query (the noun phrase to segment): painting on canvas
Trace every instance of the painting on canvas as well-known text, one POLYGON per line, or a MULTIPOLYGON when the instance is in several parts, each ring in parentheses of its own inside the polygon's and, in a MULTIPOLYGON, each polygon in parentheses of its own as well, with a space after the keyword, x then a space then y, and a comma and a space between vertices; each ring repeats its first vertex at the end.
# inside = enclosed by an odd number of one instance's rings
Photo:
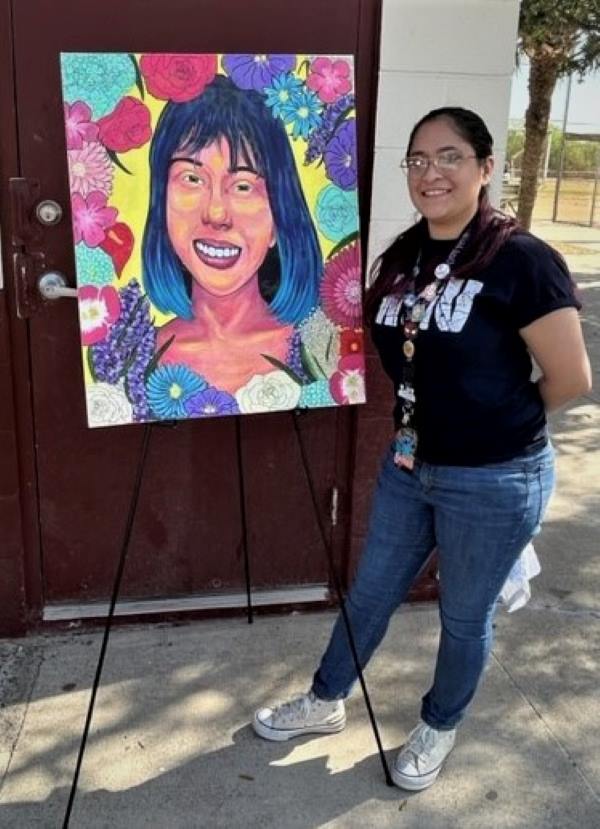
POLYGON ((360 242, 358 230, 356 127, 353 62, 351 56, 306 55, 62 53, 61 66, 85 390, 90 427, 364 403, 364 377, 360 242))

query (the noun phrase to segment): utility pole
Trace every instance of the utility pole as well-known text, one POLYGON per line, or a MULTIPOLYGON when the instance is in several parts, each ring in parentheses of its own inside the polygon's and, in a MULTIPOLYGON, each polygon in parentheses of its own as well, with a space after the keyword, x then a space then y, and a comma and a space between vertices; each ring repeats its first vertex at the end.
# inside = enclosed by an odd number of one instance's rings
POLYGON ((560 154, 559 163, 555 188, 553 211, 552 221, 555 222, 557 218, 559 194, 562 177, 564 163, 564 159, 566 147, 566 136, 568 121, 568 113, 570 100, 572 80, 572 75, 569 73, 563 120, 560 154))

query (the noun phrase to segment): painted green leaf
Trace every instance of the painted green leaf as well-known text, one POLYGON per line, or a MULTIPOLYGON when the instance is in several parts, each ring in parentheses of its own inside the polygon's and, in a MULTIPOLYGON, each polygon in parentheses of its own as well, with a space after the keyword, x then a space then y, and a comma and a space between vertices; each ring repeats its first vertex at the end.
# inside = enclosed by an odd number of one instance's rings
POLYGON ((303 385, 303 381, 290 367, 286 365, 276 358, 266 354, 261 354, 261 356, 278 369, 285 372, 293 381, 299 385, 303 385))
POLYGON ((327 258, 329 260, 335 256, 339 252, 344 248, 359 238, 359 231, 354 231, 343 239, 338 243, 334 247, 329 254, 327 258))

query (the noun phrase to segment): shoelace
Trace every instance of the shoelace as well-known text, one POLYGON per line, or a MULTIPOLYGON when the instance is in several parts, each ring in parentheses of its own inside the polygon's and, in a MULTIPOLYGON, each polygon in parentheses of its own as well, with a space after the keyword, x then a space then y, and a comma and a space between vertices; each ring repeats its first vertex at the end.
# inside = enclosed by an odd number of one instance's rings
POLYGON ((408 741, 407 750, 413 756, 415 763, 415 767, 419 769, 419 762, 426 760, 429 752, 435 745, 436 741, 433 730, 426 725, 420 727, 420 731, 415 737, 411 736, 408 741))
POLYGON ((273 712, 273 718, 277 718, 288 719, 297 714, 306 719, 310 713, 311 703, 309 696, 305 693, 294 698, 290 701, 281 704, 274 707, 273 712))

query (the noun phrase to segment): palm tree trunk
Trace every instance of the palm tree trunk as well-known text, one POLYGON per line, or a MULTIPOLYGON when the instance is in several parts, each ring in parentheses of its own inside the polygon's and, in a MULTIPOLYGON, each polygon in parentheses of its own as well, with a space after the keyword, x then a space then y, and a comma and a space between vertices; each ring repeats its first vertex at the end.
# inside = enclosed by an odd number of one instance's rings
POLYGON ((559 66, 558 61, 545 52, 530 56, 529 91, 529 104, 525 119, 525 139, 522 163, 522 175, 519 196, 518 217, 524 229, 529 229, 538 186, 538 173, 542 159, 550 112, 552 95, 558 78, 559 66))

